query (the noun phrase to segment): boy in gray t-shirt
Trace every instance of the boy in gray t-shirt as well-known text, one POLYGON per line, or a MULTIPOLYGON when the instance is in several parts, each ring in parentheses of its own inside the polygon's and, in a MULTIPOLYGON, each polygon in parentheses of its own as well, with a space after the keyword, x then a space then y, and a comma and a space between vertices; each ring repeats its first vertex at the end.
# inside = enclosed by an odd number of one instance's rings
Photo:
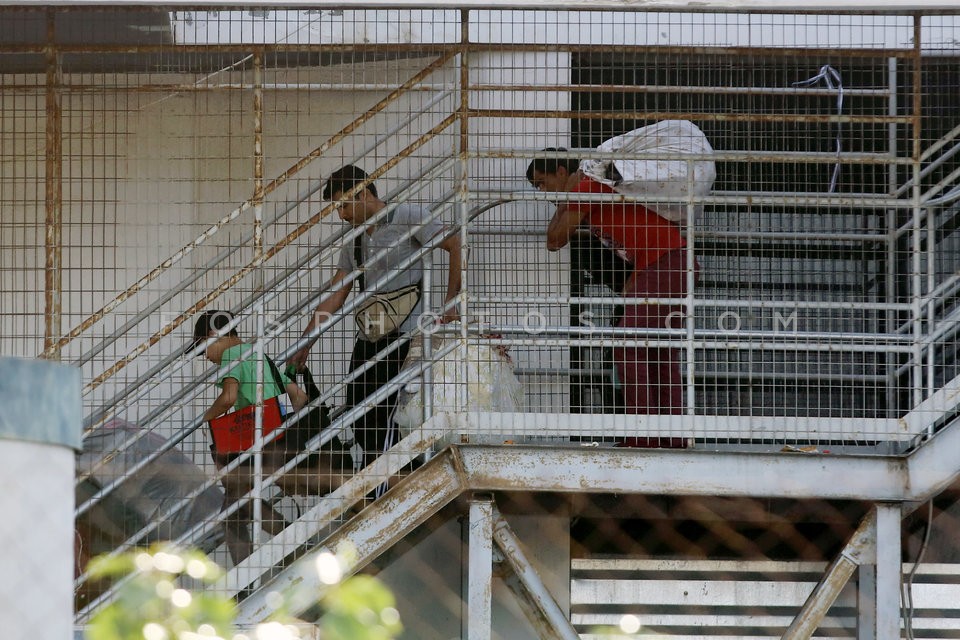
MULTIPOLYGON (((354 284, 340 284, 357 266, 358 257, 365 267, 360 286, 375 285, 380 278, 391 273, 385 284, 377 287, 378 292, 388 292, 421 282, 423 269, 419 259, 402 270, 398 266, 445 229, 437 221, 428 222, 404 240, 399 239, 428 217, 427 211, 420 207, 405 204, 398 206, 377 224, 368 227, 361 237, 359 248, 354 242, 343 248, 331 285, 334 293, 318 305, 302 335, 309 335, 321 320, 325 320, 342 307, 354 284), (373 257, 384 250, 387 254, 374 262, 373 257)), ((355 227, 367 226, 366 222, 388 205, 378 197, 376 188, 362 169, 352 165, 347 165, 331 175, 323 191, 323 198, 336 201, 343 200, 338 210, 340 218, 355 227), (365 186, 351 197, 350 192, 366 181, 365 186)), ((396 404, 396 392, 367 411, 353 426, 357 440, 365 450, 367 464, 392 444, 391 431, 392 414, 396 404)), ((405 339, 397 349, 348 383, 346 395, 346 408, 355 407, 398 374, 409 348, 409 341, 405 339)), ((399 330, 374 341, 367 340, 358 335, 351 357, 350 372, 360 367, 415 326, 422 309, 422 301, 417 306, 400 325, 399 330)), ((437 245, 449 253, 449 267, 445 303, 450 302, 459 292, 461 284, 461 249, 459 236, 454 234, 437 245)), ((305 363, 313 341, 290 358, 289 362, 299 366, 305 363)), ((454 307, 443 315, 444 322, 458 318, 454 307)))

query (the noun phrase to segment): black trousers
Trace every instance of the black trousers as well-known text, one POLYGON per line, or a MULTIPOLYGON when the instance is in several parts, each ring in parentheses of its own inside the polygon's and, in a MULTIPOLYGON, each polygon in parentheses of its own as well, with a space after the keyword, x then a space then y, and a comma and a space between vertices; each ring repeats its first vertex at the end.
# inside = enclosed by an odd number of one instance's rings
MULTIPOLYGON (((384 450, 389 435, 397 430, 391 427, 393 414, 396 407, 399 392, 394 392, 370 408, 352 425, 357 442, 363 447, 365 454, 365 463, 369 464, 384 450)), ((405 338, 397 349, 376 363, 353 381, 349 382, 346 391, 346 409, 365 404, 365 399, 399 374, 410 347, 410 341, 405 338)), ((400 339, 400 334, 394 333, 374 342, 358 339, 355 343, 350 362, 350 371, 352 372, 370 360, 380 351, 400 339)), ((393 445, 396 440, 393 436, 389 445, 393 445)))

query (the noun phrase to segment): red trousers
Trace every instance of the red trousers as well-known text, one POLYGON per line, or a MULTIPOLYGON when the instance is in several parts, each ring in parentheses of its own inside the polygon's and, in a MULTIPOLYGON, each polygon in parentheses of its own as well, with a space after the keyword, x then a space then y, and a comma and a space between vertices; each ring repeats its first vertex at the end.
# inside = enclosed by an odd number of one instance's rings
MULTIPOLYGON (((623 387, 626 412, 637 414, 682 414, 684 410, 684 387, 680 364, 680 350, 676 348, 631 346, 613 348, 613 356, 618 376, 623 387)), ((685 296, 687 292, 687 250, 680 248, 663 255, 658 261, 633 273, 624 288, 624 296, 638 298, 664 298, 685 296)), ((624 314, 617 326, 629 328, 683 328, 686 322, 683 305, 649 304, 625 304, 624 314)), ((699 266, 694 262, 695 281, 699 273, 699 266)))

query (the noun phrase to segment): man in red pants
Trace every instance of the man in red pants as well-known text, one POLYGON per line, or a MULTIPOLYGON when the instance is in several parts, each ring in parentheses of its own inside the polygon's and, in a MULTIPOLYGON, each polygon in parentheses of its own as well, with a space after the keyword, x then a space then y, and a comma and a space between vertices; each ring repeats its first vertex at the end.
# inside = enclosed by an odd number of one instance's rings
MULTIPOLYGON (((688 294, 686 244, 678 225, 663 218, 654 211, 635 202, 578 202, 572 195, 569 201, 559 204, 547 230, 547 249, 554 251, 566 246, 576 229, 584 225, 608 247, 632 265, 633 271, 622 291, 622 296, 636 298, 678 298, 688 294)), ((623 387, 626 411, 635 414, 682 414, 684 410, 684 390, 678 349, 664 347, 620 346, 613 349, 616 370, 623 387)), ((595 181, 579 172, 579 160, 548 155, 532 160, 527 170, 527 180, 540 191, 593 194, 616 193, 611 187, 595 181)), ((628 328, 682 328, 682 306, 639 302, 627 305, 617 326, 628 328)), ((682 438, 654 438, 639 437, 624 439, 623 446, 682 446, 682 438)), ((545 149, 562 154, 564 149, 545 149)))

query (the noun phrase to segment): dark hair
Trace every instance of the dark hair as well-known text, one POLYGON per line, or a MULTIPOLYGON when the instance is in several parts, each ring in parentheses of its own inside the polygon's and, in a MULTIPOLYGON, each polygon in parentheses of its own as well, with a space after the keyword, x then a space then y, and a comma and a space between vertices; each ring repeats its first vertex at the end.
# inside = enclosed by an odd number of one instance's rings
MULTIPOLYGON (((527 179, 534 187, 534 171, 542 173, 555 174, 560 166, 564 168, 572 174, 578 171, 580 160, 572 158, 560 158, 549 156, 541 156, 531 161, 527 169, 526 174, 527 179)), ((542 149, 543 152, 567 152, 566 148, 551 148, 542 149)))
MULTIPOLYGON (((193 336, 193 342, 191 343, 190 350, 194 349, 205 341, 209 336, 211 330, 221 332, 234 318, 233 314, 229 311, 215 310, 206 310, 197 319, 195 324, 193 336)), ((232 336, 239 336, 235 326, 223 335, 232 336)))
MULTIPOLYGON (((346 193, 359 184, 368 179, 368 174, 360 168, 353 165, 347 165, 331 174, 322 192, 322 198, 325 200, 332 200, 334 195, 339 192, 346 193)), ((378 197, 376 186, 371 182, 365 187, 374 197, 378 197)))

